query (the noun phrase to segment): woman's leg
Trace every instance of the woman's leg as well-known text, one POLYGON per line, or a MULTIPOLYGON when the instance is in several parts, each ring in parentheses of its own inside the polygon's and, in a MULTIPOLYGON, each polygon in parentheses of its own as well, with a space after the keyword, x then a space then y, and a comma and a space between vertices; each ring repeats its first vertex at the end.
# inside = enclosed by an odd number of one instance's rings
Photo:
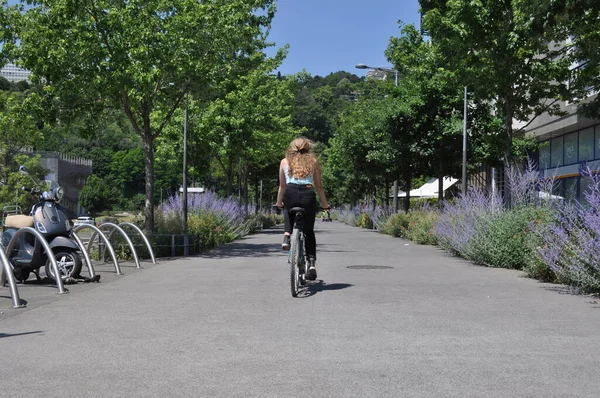
POLYGON ((305 242, 306 254, 308 258, 316 259, 316 241, 314 229, 317 208, 316 195, 314 189, 310 188, 304 188, 301 192, 301 200, 300 206, 305 208, 304 221, 304 231, 306 239, 305 242))

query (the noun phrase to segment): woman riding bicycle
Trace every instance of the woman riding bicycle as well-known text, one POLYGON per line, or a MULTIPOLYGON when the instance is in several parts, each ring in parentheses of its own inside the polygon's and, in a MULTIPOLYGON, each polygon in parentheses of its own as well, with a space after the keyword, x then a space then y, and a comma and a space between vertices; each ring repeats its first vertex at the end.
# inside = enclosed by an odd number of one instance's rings
POLYGON ((307 278, 314 281, 317 277, 316 268, 316 240, 314 230, 314 226, 317 209, 316 193, 318 193, 322 208, 329 208, 322 185, 320 168, 317 158, 312 152, 313 142, 303 136, 293 140, 286 151, 285 157, 280 161, 279 176, 279 186, 277 200, 277 207, 284 208, 284 239, 282 245, 283 250, 290 250, 290 236, 292 232, 294 219, 288 210, 294 207, 301 207, 305 209, 304 220, 305 247, 309 265, 308 269, 307 278))

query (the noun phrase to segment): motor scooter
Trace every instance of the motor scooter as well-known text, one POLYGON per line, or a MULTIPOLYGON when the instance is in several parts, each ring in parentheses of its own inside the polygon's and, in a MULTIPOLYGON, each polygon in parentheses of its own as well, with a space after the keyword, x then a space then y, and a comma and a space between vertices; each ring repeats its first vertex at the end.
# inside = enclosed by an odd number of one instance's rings
MULTIPOLYGON (((44 191, 40 190, 35 183, 35 188, 23 188, 23 190, 39 197, 39 202, 32 206, 30 216, 17 214, 15 206, 3 208, 3 224, 5 228, 2 237, 2 245, 5 249, 19 228, 31 227, 38 231, 47 241, 55 257, 60 275, 63 280, 69 277, 77 277, 81 271, 82 263, 78 244, 70 237, 71 231, 71 225, 66 211, 59 203, 64 194, 63 188, 54 181, 48 181, 49 187, 44 191)), ((39 270, 44 265, 46 276, 55 281, 55 276, 46 252, 38 239, 31 233, 23 233, 17 238, 18 242, 11 253, 6 253, 12 265, 15 279, 22 282, 26 281, 32 271, 40 281, 39 270)), ((21 166, 19 170, 22 174, 29 175, 25 166, 21 166)))

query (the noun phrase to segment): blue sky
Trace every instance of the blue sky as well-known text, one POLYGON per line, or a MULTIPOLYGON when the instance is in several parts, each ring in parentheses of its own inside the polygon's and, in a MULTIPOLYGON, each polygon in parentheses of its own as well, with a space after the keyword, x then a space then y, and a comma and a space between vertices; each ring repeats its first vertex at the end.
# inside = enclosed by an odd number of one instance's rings
POLYGON ((370 1, 346 0, 277 0, 277 9, 269 38, 279 48, 286 44, 290 45, 288 56, 279 69, 282 74, 292 74, 304 69, 312 75, 325 76, 330 73, 342 70, 364 76, 367 71, 354 68, 357 63, 383 67, 390 65, 385 57, 384 52, 388 45, 390 36, 398 37, 400 33, 398 21, 419 26, 419 9, 418 0, 374 0, 370 1))

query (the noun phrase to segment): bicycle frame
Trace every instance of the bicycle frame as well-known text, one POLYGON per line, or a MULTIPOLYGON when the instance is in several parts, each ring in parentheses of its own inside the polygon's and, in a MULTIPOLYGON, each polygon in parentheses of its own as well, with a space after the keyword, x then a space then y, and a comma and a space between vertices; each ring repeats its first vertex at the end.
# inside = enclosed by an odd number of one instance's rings
POLYGON ((289 211, 295 212, 294 226, 291 238, 291 245, 288 257, 288 262, 290 265, 290 279, 292 296, 297 297, 299 286, 306 284, 306 275, 305 236, 303 231, 304 223, 304 209, 300 208, 294 208, 289 211))

